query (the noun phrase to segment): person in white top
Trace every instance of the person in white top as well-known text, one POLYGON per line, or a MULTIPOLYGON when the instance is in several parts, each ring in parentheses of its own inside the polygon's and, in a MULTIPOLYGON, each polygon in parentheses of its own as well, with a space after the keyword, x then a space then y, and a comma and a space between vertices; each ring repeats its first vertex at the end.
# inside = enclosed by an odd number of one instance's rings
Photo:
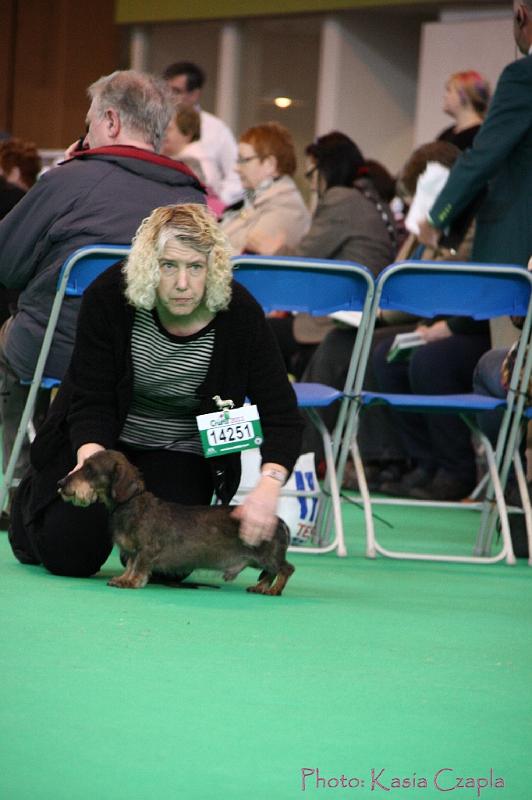
POLYGON ((177 109, 166 130, 161 150, 162 154, 185 163, 196 175, 205 186, 207 190, 207 204, 218 218, 224 210, 225 205, 216 192, 214 187, 218 185, 217 176, 212 159, 207 157, 200 141, 200 115, 194 108, 185 106, 177 109))
POLYGON ((191 62, 182 61, 169 65, 162 75, 171 89, 179 106, 196 108, 200 112, 201 128, 200 143, 205 155, 212 162, 209 172, 215 176, 212 188, 225 205, 231 205, 242 198, 243 191, 239 176, 235 170, 237 151, 236 141, 229 127, 219 118, 200 108, 199 104, 201 93, 205 80, 205 73, 199 66, 191 62))

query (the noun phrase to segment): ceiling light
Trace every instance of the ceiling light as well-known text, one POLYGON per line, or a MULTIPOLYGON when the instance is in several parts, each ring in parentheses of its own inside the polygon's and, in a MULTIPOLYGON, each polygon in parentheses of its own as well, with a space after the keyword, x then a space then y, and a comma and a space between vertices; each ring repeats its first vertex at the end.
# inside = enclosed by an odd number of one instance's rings
POLYGON ((277 107, 282 109, 290 107, 293 103, 292 98, 284 96, 279 96, 274 98, 274 103, 277 107))

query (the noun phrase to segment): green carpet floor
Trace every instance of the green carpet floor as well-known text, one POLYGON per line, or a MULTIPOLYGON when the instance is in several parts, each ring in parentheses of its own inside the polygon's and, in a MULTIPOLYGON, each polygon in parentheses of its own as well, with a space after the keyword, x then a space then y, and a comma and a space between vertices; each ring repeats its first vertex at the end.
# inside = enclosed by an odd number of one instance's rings
MULTIPOLYGON (((532 571, 523 561, 515 567, 402 562, 364 559, 360 511, 347 507, 344 512, 348 530, 349 557, 294 555, 296 570, 281 599, 249 595, 243 590, 256 576, 248 569, 231 585, 211 574, 200 578, 220 588, 180 589, 153 584, 138 592, 107 588, 106 580, 120 568, 115 554, 98 577, 87 580, 58 578, 13 560, 5 537, 0 538, 1 689, 0 800, 151 800, 155 798, 202 800, 291 800, 298 797, 406 800, 474 800, 529 800, 532 796, 532 643, 531 639, 532 571), (395 787, 393 777, 412 783, 395 787)), ((413 511, 381 509, 380 513, 396 526, 385 533, 386 542, 449 541, 469 549, 476 516, 466 512, 413 511)))

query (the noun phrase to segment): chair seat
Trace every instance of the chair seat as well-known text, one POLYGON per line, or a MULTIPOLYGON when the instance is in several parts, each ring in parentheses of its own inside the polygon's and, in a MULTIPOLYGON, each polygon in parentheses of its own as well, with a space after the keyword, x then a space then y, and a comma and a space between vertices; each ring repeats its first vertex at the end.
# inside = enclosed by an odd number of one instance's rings
POLYGON ((334 388, 324 384, 314 383, 294 383, 293 386, 297 399, 299 407, 327 407, 336 401, 342 399, 344 393, 334 388))
MULTIPOLYGON (((41 389, 49 390, 59 386, 61 382, 60 379, 49 377, 42 377, 40 384, 41 389)), ((32 380, 21 380, 20 383, 23 386, 28 386, 32 384, 32 380)))
POLYGON ((504 409, 507 401, 503 398, 498 398, 472 393, 444 395, 389 394, 385 393, 363 392, 361 396, 361 401, 364 406, 369 406, 373 404, 387 404, 395 408, 416 411, 429 411, 433 409, 441 413, 454 413, 468 411, 474 412, 491 411, 497 409, 504 409))

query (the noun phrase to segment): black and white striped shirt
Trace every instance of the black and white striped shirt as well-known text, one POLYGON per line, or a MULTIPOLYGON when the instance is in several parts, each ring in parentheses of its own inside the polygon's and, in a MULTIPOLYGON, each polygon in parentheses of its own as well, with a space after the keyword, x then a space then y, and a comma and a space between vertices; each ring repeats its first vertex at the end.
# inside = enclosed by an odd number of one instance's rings
POLYGON ((134 378, 133 400, 120 437, 122 442, 140 449, 167 449, 201 454, 202 450, 196 420, 200 402, 196 391, 205 379, 212 354, 215 334, 213 321, 198 333, 188 336, 176 336, 169 333, 161 324, 155 311, 136 310, 132 333, 132 354, 134 378))

